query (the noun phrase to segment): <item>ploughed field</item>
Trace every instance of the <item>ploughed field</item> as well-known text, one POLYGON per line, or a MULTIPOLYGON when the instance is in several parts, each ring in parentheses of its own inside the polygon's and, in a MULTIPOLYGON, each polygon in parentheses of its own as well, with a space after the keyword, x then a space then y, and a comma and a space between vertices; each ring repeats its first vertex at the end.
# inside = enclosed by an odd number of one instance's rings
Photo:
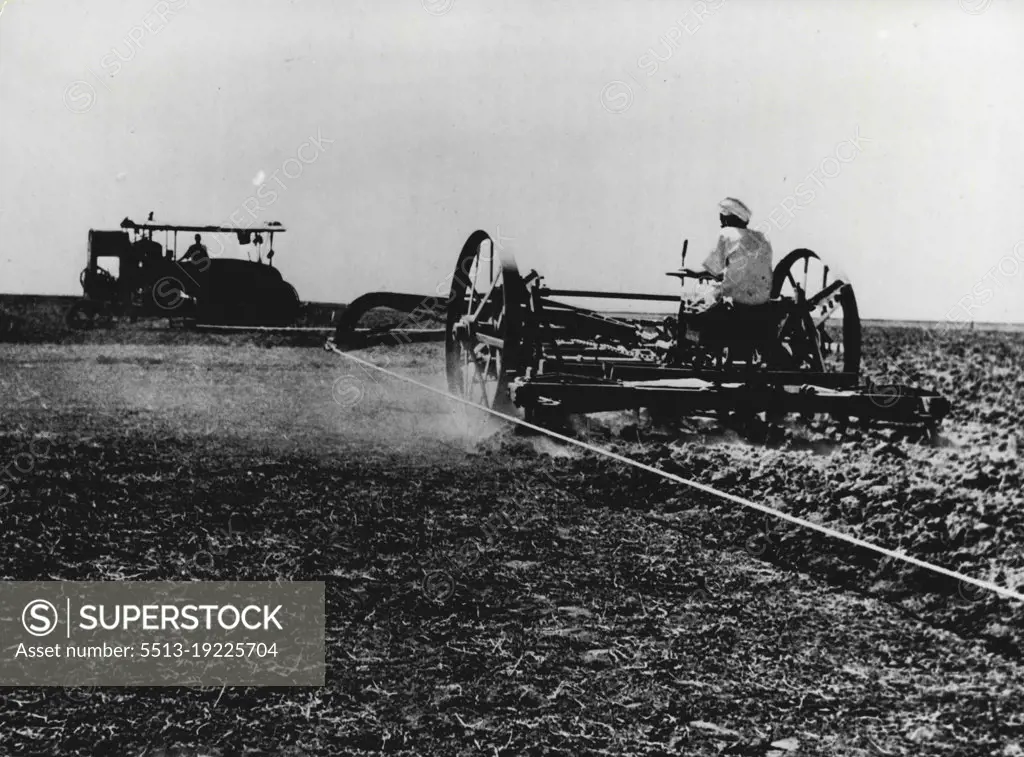
MULTIPOLYGON (((335 355, 280 339, 157 332, 140 325, 120 344, 111 332, 75 335, 74 342, 0 345, 0 454, 8 490, 0 490, 0 578, 23 580, 321 580, 327 583, 327 685, 321 689, 0 689, 0 754, 240 754, 1024 755, 1024 615, 1019 606, 890 559, 882 559, 545 437, 517 432, 409 384, 370 373, 335 355)), ((868 327, 865 335, 868 376, 938 387, 954 404, 935 445, 884 427, 840 431, 826 422, 792 420, 751 443, 718 421, 687 419, 671 434, 624 413, 575 420, 576 433, 630 457, 975 576, 1024 592, 1024 499, 1021 475, 1024 334, 868 327)), ((443 346, 421 343, 401 348, 376 347, 353 353, 442 388, 443 346)))

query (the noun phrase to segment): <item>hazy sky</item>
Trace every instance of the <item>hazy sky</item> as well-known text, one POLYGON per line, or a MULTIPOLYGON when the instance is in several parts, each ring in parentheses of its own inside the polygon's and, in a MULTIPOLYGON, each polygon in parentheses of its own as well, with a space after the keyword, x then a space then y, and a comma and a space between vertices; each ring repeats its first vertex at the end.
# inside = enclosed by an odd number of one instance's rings
POLYGON ((810 247, 852 277, 863 316, 1024 321, 1024 142, 1021 138, 1024 6, 1020 0, 721 0, 662 2, 639 0, 166 0, 7 0, 0 25, 0 292, 78 293, 89 228, 115 228, 123 217, 217 223, 250 219, 282 221, 290 230, 278 241, 276 262, 304 299, 343 301, 375 289, 431 293, 450 271, 464 238, 477 227, 502 233, 524 272, 535 267, 556 287, 676 292, 665 271, 678 266, 680 241, 688 236, 696 264, 716 238, 718 199, 733 194, 754 209, 753 225, 768 223, 776 260, 795 247, 810 247))

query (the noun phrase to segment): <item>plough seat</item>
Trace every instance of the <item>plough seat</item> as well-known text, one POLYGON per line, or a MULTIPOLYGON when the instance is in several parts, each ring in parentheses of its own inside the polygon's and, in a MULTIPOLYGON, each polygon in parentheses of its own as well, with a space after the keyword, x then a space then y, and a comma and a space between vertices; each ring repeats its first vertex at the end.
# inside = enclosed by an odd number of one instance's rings
POLYGON ((686 325, 688 339, 692 333, 700 343, 760 343, 777 340, 779 328, 788 311, 789 300, 777 298, 760 305, 751 305, 733 304, 729 310, 717 309, 689 316, 686 325))

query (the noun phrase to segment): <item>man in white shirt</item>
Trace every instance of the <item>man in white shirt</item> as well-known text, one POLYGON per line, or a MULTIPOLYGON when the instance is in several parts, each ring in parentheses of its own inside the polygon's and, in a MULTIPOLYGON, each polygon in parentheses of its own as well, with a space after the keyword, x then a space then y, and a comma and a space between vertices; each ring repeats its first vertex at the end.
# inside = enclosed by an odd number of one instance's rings
POLYGON ((772 280, 772 247, 762 232, 746 228, 752 213, 745 204, 734 198, 727 198, 719 204, 721 231, 717 245, 704 262, 703 267, 719 283, 714 292, 716 303, 727 297, 739 305, 758 305, 766 303, 770 299, 772 280))
POLYGON ((750 209, 738 199, 729 197, 719 203, 720 222, 722 229, 716 246, 703 263, 703 272, 689 271, 695 277, 719 282, 712 291, 714 303, 707 309, 694 317, 693 325, 702 331, 709 330, 716 334, 731 328, 729 324, 739 325, 735 316, 733 303, 742 307, 766 304, 771 298, 773 249, 763 233, 747 228, 751 215, 750 209))

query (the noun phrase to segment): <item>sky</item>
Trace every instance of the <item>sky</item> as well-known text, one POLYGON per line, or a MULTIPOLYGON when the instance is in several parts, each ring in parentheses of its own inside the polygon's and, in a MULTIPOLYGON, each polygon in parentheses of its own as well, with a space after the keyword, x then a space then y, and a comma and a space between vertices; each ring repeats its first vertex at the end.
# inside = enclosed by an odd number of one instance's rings
MULTIPOLYGON (((89 229, 116 228, 124 217, 194 223, 283 223, 289 231, 275 241, 275 263, 305 300, 344 302, 372 290, 433 294, 451 272, 463 240, 479 227, 502 239, 524 273, 536 268, 552 287, 674 293, 681 241, 688 238, 694 265, 715 245, 719 199, 738 196, 753 210, 752 226, 766 231, 778 261, 793 248, 811 248, 853 282, 862 317, 1024 322, 1024 142, 1021 138, 1024 5, 1020 0, 676 0, 289 0, 8 0, 0 16, 0 293, 77 294, 89 229)), ((230 242, 226 254, 244 257, 246 252, 230 242)))

